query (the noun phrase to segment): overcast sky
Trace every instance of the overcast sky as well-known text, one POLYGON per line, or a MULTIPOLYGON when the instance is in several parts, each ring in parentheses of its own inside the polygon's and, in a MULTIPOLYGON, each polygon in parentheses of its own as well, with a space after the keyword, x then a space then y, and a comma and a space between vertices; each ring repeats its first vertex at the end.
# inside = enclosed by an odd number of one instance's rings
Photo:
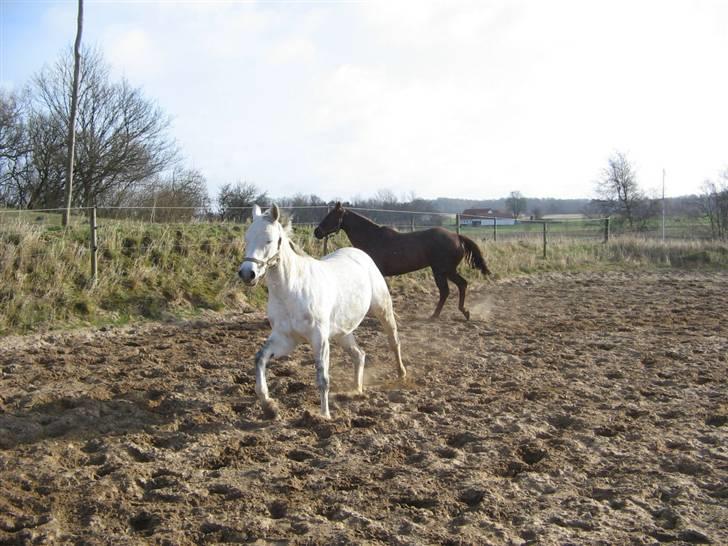
MULTIPOLYGON (((221 183, 251 181, 274 197, 313 192, 326 199, 367 197, 386 187, 399 196, 497 198, 517 189, 529 197, 593 197, 594 184, 612 152, 623 151, 633 161, 642 188, 658 191, 666 168, 667 196, 698 193, 704 180, 728 167, 728 2, 718 0, 498 1, 229 2, 85 1, 84 43, 100 47, 116 78, 124 76, 173 117, 172 134, 181 148, 187 165, 202 171, 214 196, 221 183)), ((0 0, 0 86, 18 90, 46 63, 53 63, 75 37, 75 1, 0 0)))

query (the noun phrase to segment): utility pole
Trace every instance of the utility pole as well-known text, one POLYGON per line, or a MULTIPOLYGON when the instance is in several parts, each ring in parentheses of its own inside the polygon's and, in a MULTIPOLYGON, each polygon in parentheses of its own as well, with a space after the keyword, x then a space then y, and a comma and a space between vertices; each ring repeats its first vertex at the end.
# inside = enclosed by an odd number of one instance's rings
MULTIPOLYGON (((78 0, 77 26, 77 30, 74 48, 74 69, 71 93, 71 100, 68 130, 68 139, 66 181, 64 204, 65 207, 63 212, 62 223, 64 227, 68 226, 70 219, 70 213, 73 191, 73 184, 75 153, 75 129, 78 98, 80 62, 81 60, 80 51, 83 22, 83 0, 78 0)), ((89 206, 90 202, 84 205, 89 206)))
POLYGON ((662 174, 662 240, 664 244, 665 238, 665 177, 666 173, 663 167, 662 174))

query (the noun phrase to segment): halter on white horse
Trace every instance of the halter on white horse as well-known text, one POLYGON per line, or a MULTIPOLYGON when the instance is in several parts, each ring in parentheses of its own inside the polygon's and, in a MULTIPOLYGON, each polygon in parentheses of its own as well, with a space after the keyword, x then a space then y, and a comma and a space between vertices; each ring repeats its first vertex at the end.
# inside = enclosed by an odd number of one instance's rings
POLYGON ((313 349, 321 402, 321 415, 330 418, 328 399, 329 387, 329 341, 338 342, 354 360, 356 389, 362 393, 365 354, 356 343, 353 333, 367 313, 371 313, 378 318, 388 336, 390 346, 394 354, 400 379, 405 376, 390 294, 383 277, 370 257, 358 249, 342 248, 320 260, 297 254, 291 245, 286 228, 279 221, 279 208, 275 205, 263 214, 257 204, 253 210, 253 221, 245 233, 246 253, 238 273, 245 283, 252 286, 265 277, 268 288, 268 317, 272 327, 271 335, 256 356, 256 392, 267 415, 276 415, 274 403, 269 396, 265 374, 267 363, 271 358, 286 356, 302 341, 308 342, 313 349))

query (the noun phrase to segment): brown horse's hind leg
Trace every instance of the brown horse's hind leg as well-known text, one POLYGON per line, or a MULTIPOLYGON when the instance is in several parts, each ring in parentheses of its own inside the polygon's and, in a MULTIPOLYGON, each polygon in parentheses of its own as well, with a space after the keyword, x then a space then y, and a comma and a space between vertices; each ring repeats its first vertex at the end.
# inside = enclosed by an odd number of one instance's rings
POLYGON ((467 321, 470 317, 470 312, 466 309, 464 304, 467 286, 468 284, 465 278, 464 278, 456 272, 451 272, 453 273, 448 274, 448 278, 458 287, 459 293, 459 309, 464 315, 467 321))
POLYGON ((447 278, 445 274, 438 272, 433 271, 434 279, 438 288, 440 293, 440 297, 436 308, 431 318, 438 318, 446 300, 449 294, 449 288, 447 278))

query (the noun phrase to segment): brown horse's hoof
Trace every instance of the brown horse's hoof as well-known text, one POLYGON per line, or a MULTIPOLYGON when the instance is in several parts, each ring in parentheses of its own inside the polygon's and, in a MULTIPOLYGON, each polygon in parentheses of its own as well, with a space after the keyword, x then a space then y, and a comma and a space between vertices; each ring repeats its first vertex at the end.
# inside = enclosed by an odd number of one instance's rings
POLYGON ((469 321, 470 319, 470 312, 468 310, 464 310, 462 311, 466 319, 466 321, 469 321))

